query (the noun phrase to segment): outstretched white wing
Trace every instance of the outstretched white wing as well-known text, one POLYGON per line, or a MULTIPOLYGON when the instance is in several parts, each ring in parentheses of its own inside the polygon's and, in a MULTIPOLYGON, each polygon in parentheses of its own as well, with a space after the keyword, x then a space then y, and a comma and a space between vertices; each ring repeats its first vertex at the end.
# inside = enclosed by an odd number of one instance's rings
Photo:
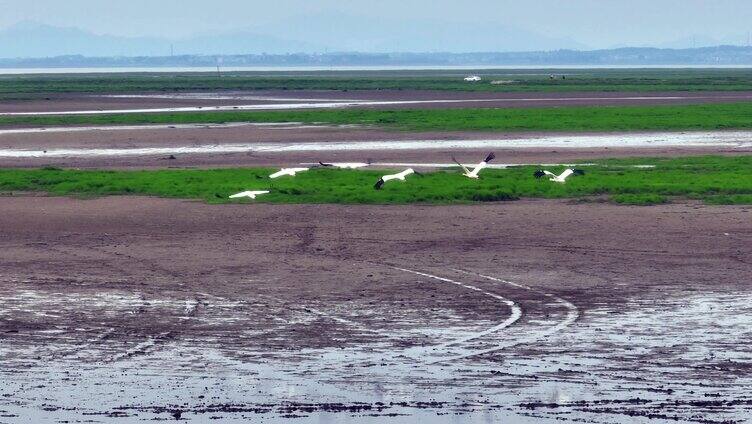
POLYGON ((246 197, 248 198, 255 199, 257 195, 267 194, 270 192, 268 191, 246 191, 239 193, 229 196, 230 199, 244 198, 246 197))
POLYGON ((470 174, 471 175, 477 177, 480 171, 483 169, 487 166, 487 162, 483 161, 476 166, 470 174))
POLYGON ((406 176, 411 174, 415 172, 412 168, 408 168, 408 169, 396 174, 385 175, 380 179, 384 181, 384 182, 395 179, 404 180, 406 176))
POLYGON ((558 178, 562 180, 565 180, 574 173, 573 169, 566 169, 558 178))
POLYGON ((269 178, 274 179, 286 175, 295 176, 296 173, 301 172, 307 171, 310 169, 308 168, 284 168, 279 171, 270 175, 269 178))
POLYGON ((404 180, 407 175, 410 175, 414 173, 415 172, 412 168, 408 168, 400 173, 400 179, 404 180))
POLYGON ((269 176, 270 179, 275 179, 285 175, 289 175, 288 171, 287 169, 283 169, 270 175, 269 176))
POLYGON ((347 169, 355 169, 369 166, 369 164, 367 163, 334 163, 331 165, 338 168, 347 169))

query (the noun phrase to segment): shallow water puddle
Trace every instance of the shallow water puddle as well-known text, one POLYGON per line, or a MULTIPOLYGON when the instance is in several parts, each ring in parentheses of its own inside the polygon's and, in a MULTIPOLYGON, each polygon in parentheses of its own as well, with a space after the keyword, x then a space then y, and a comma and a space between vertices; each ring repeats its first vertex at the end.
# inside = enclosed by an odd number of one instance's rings
MULTIPOLYGON (((42 325, 0 337, 0 409, 6 420, 42 418, 116 420, 172 419, 177 412, 184 419, 201 423, 212 416, 228 422, 259 419, 274 423, 296 415, 304 422, 415 422, 418 418, 438 422, 548 422, 578 420, 615 423, 686 421, 700 415, 708 422, 747 419, 752 400, 747 389, 752 383, 752 295, 745 293, 706 294, 637 300, 622 305, 598 306, 569 323, 566 305, 542 292, 540 301, 531 298, 519 303, 526 286, 498 281, 464 280, 459 273, 450 280, 501 295, 520 306, 522 316, 504 328, 486 332, 498 322, 462 322, 459 318, 412 321, 429 346, 440 346, 451 360, 431 365, 430 356, 408 355, 410 348, 399 347, 416 336, 412 331, 379 327, 373 343, 342 348, 257 349, 252 341, 262 333, 251 328, 228 337, 218 330, 207 333, 179 330, 186 325, 211 326, 216 317, 244 328, 264 315, 277 315, 281 322, 266 317, 274 332, 317 319, 339 318, 352 331, 359 331, 347 310, 319 302, 290 311, 282 301, 237 302, 198 293, 195 299, 163 297, 151 298, 139 293, 111 293, 99 295, 51 294, 28 287, 0 299, 1 317, 42 325), (135 310, 149 319, 151 313, 180 323, 174 334, 159 332, 124 337, 109 327, 71 329, 59 325, 60 318, 33 315, 37 312, 126 314, 135 310), (494 348, 484 355, 465 355, 471 348, 494 348), (568 321, 568 325, 539 337, 530 336, 568 321), (478 338, 456 342, 466 331, 480 334, 478 338), (84 338, 90 344, 77 347, 84 338)), ((500 303, 499 322, 512 315, 500 303)))
POLYGON ((324 128, 328 126, 324 125, 306 125, 297 122, 277 123, 250 123, 238 122, 236 123, 212 124, 156 124, 134 125, 89 126, 42 127, 28 128, 0 129, 0 136, 9 135, 46 133, 94 132, 99 131, 127 131, 150 130, 184 130, 207 129, 220 129, 246 127, 256 127, 280 129, 297 128, 295 129, 308 128, 324 128))
POLYGON ((447 140, 392 140, 370 141, 320 142, 223 144, 187 146, 128 148, 81 148, 38 150, 10 149, 0 149, 0 157, 19 158, 52 157, 139 156, 177 154, 211 154, 256 152, 273 153, 307 151, 320 151, 324 152, 345 151, 468 149, 551 148, 590 148, 613 147, 633 148, 640 147, 729 147, 740 148, 748 144, 747 140, 752 138, 752 132, 744 131, 726 132, 711 132, 630 134, 531 136, 505 139, 447 140))
MULTIPOLYGON (((0 116, 33 116, 56 115, 90 115, 119 113, 125 114, 175 112, 216 111, 249 110, 278 110, 344 108, 363 106, 384 106, 407 105, 436 104, 474 103, 507 102, 541 102, 562 103, 574 101, 603 101, 603 97, 537 98, 503 98, 481 99, 442 99, 420 100, 351 100, 329 99, 301 99, 285 100, 281 98, 257 96, 246 100, 269 101, 295 101, 295 103, 259 104, 185 107, 122 109, 88 110, 45 112, 2 112, 0 116)), ((709 98, 701 96, 694 97, 668 96, 655 97, 651 96, 626 96, 624 97, 611 97, 606 100, 643 100, 647 101, 666 100, 698 99, 709 98)))

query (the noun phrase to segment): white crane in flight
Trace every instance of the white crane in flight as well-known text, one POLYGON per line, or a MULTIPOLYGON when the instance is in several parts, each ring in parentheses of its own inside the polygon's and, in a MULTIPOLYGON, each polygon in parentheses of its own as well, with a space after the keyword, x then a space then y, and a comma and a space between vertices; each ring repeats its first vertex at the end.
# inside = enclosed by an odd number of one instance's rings
POLYGON ((311 168, 283 168, 280 170, 270 175, 269 176, 270 179, 275 179, 280 177, 289 175, 290 176, 294 176, 298 173, 307 171, 311 168))
POLYGON ((230 199, 245 198, 256 199, 257 196, 270 193, 270 191, 260 190, 258 191, 246 191, 229 196, 230 199))
POLYGON ((550 171, 544 170, 537 170, 534 174, 535 177, 539 179, 545 176, 550 176, 549 181, 560 183, 565 183, 567 178, 573 175, 577 176, 581 175, 585 175, 585 171, 578 169, 567 168, 558 176, 550 171))
POLYGON ((416 173, 411 167, 397 174, 386 175, 382 176, 373 187, 377 190, 381 189, 386 182, 392 180, 396 180, 405 181, 406 176, 416 173))
POLYGON ((463 169, 463 175, 469 178, 474 179, 479 179, 479 173, 482 169, 486 168, 489 162, 496 158, 494 153, 490 153, 488 156, 471 171, 465 166, 459 162, 452 156, 452 160, 463 169))
POLYGON ((354 163, 327 163, 319 162, 319 166, 324 167, 333 167, 343 169, 356 169, 366 167, 370 165, 370 162, 364 163, 352 162, 354 163))

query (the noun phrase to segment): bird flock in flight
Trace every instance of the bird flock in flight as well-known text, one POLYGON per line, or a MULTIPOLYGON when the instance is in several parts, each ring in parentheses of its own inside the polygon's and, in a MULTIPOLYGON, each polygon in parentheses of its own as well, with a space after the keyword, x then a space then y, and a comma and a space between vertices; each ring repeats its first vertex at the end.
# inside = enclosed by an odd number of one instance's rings
MULTIPOLYGON (((276 179, 285 176, 293 177, 300 173, 308 171, 314 168, 324 168, 357 169, 372 165, 369 161, 365 163, 326 163, 320 162, 316 165, 309 167, 283 168, 269 176, 270 179, 276 179)), ((538 179, 548 175, 550 181, 562 184, 571 176, 580 176, 585 174, 583 170, 568 168, 558 175, 546 170, 538 170, 534 173, 534 177, 538 179)), ((486 158, 471 170, 467 167, 459 162, 453 156, 452 159, 463 171, 462 175, 471 179, 479 179, 479 174, 495 157, 495 153, 489 153, 486 158)), ((374 189, 381 190, 385 183, 392 180, 405 181, 407 176, 414 174, 417 175, 422 175, 411 168, 407 168, 399 173, 384 175, 375 183, 374 189)), ((245 198, 256 199, 258 196, 270 193, 270 190, 248 190, 229 196, 232 199, 245 198)))

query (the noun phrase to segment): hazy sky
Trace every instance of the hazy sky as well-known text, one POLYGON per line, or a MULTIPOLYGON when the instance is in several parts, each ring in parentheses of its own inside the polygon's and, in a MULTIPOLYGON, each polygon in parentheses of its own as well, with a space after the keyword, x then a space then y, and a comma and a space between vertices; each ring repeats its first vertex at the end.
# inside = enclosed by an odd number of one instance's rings
POLYGON ((461 0, 275 0, 269 1, 239 0, 0 0, 0 28, 25 20, 61 26, 77 27, 103 34, 141 36, 184 37, 192 34, 283 25, 285 20, 294 17, 309 16, 313 19, 334 15, 348 15, 424 22, 459 22, 468 23, 468 31, 472 31, 472 23, 478 21, 491 22, 533 31, 551 37, 570 38, 590 47, 599 48, 620 45, 655 45, 694 36, 727 39, 735 36, 740 44, 752 27, 752 0, 461 0))

